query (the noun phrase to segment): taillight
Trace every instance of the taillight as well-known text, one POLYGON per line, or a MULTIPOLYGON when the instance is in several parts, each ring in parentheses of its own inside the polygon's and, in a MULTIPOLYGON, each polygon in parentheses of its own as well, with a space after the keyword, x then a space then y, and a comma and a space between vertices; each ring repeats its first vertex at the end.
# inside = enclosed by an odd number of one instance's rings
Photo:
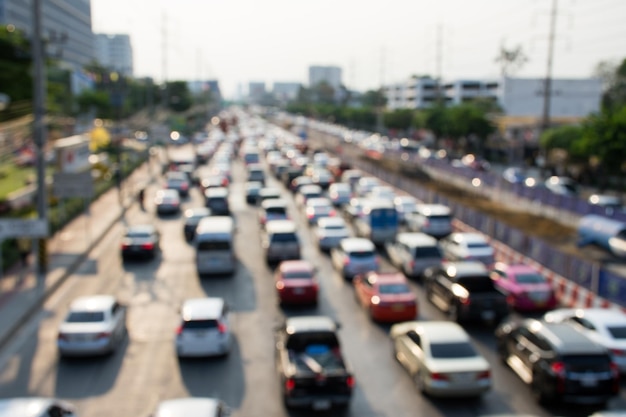
POLYGON ((109 338, 111 335, 111 333, 109 332, 101 332, 96 335, 96 339, 109 338))
POLYGON ((292 378, 287 378, 289 379, 285 380, 285 390, 288 392, 292 391, 295 387, 295 380, 292 378))
POLYGON ((277 291, 278 289, 279 291, 284 289, 285 287, 285 286, 284 282, 280 281, 279 280, 276 284, 277 291))
POLYGON ((551 370, 557 378, 557 382, 556 387, 557 392, 563 392, 565 389, 566 365, 562 362, 555 362, 551 364, 551 370))
POLYGON ((187 190, 188 188, 188 184, 184 183, 182 184, 181 185, 181 189, 183 190, 187 190))
POLYGON ((329 217, 333 217, 336 216, 336 212, 335 210, 331 210, 329 213, 329 217))
POLYGON ((409 260, 408 266, 410 270, 413 270, 415 267, 415 260, 411 260, 410 262, 409 260))
POLYGON ((344 258, 343 262, 344 266, 348 266, 350 263, 350 262, 349 258, 344 258))
POLYGON ((615 356, 622 356, 626 355, 626 351, 619 349, 610 349, 611 354, 615 356))
POLYGON ((375 256, 375 263, 378 265, 380 265, 381 261, 379 257, 377 256, 375 256))
POLYGON ((122 249, 127 249, 131 246, 129 244, 125 243, 124 242, 121 246, 122 249))
POLYGON ((154 244, 152 243, 145 243, 141 245, 141 247, 142 249, 151 250, 154 248, 154 244))
POLYGON ((476 377, 476 379, 488 379, 491 377, 489 369, 485 371, 479 372, 476 377))
POLYGON ((224 323, 220 322, 218 324, 218 331, 223 334, 227 332, 227 327, 224 323))
POLYGON ((353 388, 355 384, 355 380, 353 376, 349 375, 351 376, 346 377, 346 384, 349 388, 353 388))
POLYGON ((441 381, 445 381, 449 380, 449 378, 446 374, 434 372, 435 373, 431 373, 430 376, 432 380, 441 381))
POLYGON ((68 340, 68 335, 67 335, 63 333, 59 333, 58 336, 58 340, 68 340))
POLYGON ((620 390, 620 380, 619 369, 617 365, 613 362, 610 362, 610 367, 613 379, 612 386, 612 392, 617 394, 620 390))
POLYGON ((182 326, 178 326, 176 330, 176 335, 179 336, 183 333, 183 326, 181 325, 182 326))
POLYGON ((469 297, 460 297, 459 299, 462 305, 467 306, 471 304, 471 301, 469 297))

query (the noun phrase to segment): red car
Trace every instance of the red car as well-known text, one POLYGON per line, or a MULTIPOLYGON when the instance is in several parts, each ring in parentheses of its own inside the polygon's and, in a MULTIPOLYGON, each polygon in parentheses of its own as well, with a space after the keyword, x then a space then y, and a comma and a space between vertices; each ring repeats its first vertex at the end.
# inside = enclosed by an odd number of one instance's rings
POLYGON ((317 304, 318 288, 317 280, 315 276, 316 270, 309 261, 301 260, 290 260, 281 262, 276 269, 275 278, 275 284, 278 294, 279 300, 281 305, 290 304, 317 304))
POLYGON ((367 274, 357 276, 353 281, 357 299, 360 304, 368 309, 373 320, 381 322, 394 322, 414 320, 418 314, 417 301, 416 296, 411 290, 407 284, 406 277, 401 273, 387 273, 371 272, 367 274))
POLYGON ((496 263, 490 274, 496 288, 507 295, 509 304, 514 309, 526 311, 541 311, 554 309, 559 304, 553 288, 544 276, 534 268, 528 265, 522 264, 514 264, 496 263))

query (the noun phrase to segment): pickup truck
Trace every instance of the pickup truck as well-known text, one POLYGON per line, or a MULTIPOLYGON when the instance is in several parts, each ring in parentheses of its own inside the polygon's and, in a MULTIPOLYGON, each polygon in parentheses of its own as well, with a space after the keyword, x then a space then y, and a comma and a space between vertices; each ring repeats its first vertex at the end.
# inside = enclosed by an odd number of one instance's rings
POLYGON ((488 270, 485 265, 477 261, 459 261, 457 262, 446 262, 439 266, 427 269, 424 274, 424 285, 427 299, 448 315, 450 319, 457 322, 475 320, 483 321, 492 324, 497 323, 510 313, 506 295, 499 291, 492 280, 488 270))
POLYGON ((281 382, 284 402, 287 408, 298 407, 310 407, 315 410, 326 410, 333 407, 340 408, 348 408, 354 385, 354 378, 342 356, 339 340, 336 333, 338 326, 331 318, 324 316, 300 316, 289 318, 276 331, 276 364, 281 382))

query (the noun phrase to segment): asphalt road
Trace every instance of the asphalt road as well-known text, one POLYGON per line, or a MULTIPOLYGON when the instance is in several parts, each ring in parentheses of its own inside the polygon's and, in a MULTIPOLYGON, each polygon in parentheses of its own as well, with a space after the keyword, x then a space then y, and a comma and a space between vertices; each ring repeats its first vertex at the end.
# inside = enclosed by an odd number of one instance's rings
MULTIPOLYGON (((193 249, 183 240, 182 217, 157 218, 153 213, 153 205, 149 202, 145 213, 135 207, 126 216, 126 223, 155 222, 162 234, 162 255, 150 262, 122 263, 118 252, 123 224, 117 225, 91 255, 88 261, 63 286, 0 354, 0 397, 29 396, 52 396, 67 399, 77 405, 80 417, 150 416, 159 400, 190 396, 217 396, 230 405, 234 416, 300 416, 308 413, 286 411, 282 405, 277 374, 274 367, 273 328, 286 315, 319 314, 330 315, 341 323, 340 335, 345 356, 354 369, 357 385, 348 415, 356 417, 467 416, 520 413, 542 416, 587 416, 594 410, 577 407, 541 408, 531 399, 529 390, 513 372, 502 366, 496 356, 493 329, 480 326, 468 328, 476 345, 493 367, 494 388, 480 400, 434 400, 420 396, 407 374, 393 358, 387 326, 375 325, 357 304, 351 286, 334 271, 327 255, 320 253, 312 242, 311 233, 301 212, 291 207, 292 216, 299 222, 304 257, 318 266, 321 292, 319 306, 309 309, 283 310, 277 305, 271 269, 266 265, 261 248, 256 208, 246 205, 243 194, 244 167, 238 161, 233 164, 234 182, 231 186, 231 204, 237 223, 236 249, 240 262, 235 276, 199 279, 195 270, 193 249), (63 318, 71 301, 78 295, 112 292, 129 306, 129 337, 122 348, 110 356, 101 358, 59 359, 55 346, 57 325, 63 318), (204 295, 225 297, 233 312, 232 325, 236 340, 230 356, 218 359, 177 360, 173 345, 175 329, 178 324, 178 309, 184 299, 204 295)), ((418 283, 411 283, 419 298, 420 319, 445 319, 444 315, 427 302, 418 283)), ((202 206, 200 192, 193 190, 191 197, 184 203, 185 207, 202 206)), ((611 409, 626 409, 626 398, 623 394, 609 405, 611 409)), ((146 201, 150 202, 157 186, 148 189, 146 201)))

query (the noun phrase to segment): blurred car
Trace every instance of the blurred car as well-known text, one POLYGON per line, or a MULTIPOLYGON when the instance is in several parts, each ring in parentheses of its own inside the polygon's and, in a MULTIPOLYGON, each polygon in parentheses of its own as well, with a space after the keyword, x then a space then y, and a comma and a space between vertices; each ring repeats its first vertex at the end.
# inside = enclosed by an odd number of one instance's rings
POLYGON ((359 180, 363 175, 363 174, 360 170, 356 169, 349 169, 342 172, 340 179, 341 182, 350 184, 351 187, 353 191, 354 191, 359 180))
POLYGON ((354 189, 355 193, 360 197, 364 197, 375 187, 380 185, 380 181, 378 178, 370 176, 361 176, 355 184, 354 189))
POLYGON ((299 192, 300 188, 306 185, 314 185, 313 179, 310 176, 300 175, 290 181, 289 186, 289 190, 293 193, 295 194, 299 192))
POLYGON ((191 184, 191 182, 188 176, 185 172, 177 171, 171 171, 166 173, 166 184, 165 188, 175 190, 179 193, 181 197, 186 197, 189 195, 189 191, 191 184))
POLYGON ((496 263, 492 269, 490 274, 495 286, 502 292, 508 296, 507 300, 512 308, 524 311, 533 311, 550 310, 554 308, 559 304, 553 287, 541 273, 531 266, 524 264, 514 264, 496 263))
POLYGON ((223 175, 213 175, 205 177, 200 179, 200 185, 203 191, 203 192, 210 188, 226 187, 229 185, 229 181, 227 177, 223 175))
POLYGON ((378 271, 380 263, 380 261, 376 252, 374 243, 370 240, 366 238, 347 237, 341 240, 338 245, 331 250, 331 261, 335 269, 340 272, 344 279, 352 280, 354 276, 372 271, 378 271))
POLYGON ((414 210, 409 212, 405 213, 405 223, 410 231, 417 232, 422 232, 430 235, 436 238, 442 238, 448 235, 453 231, 452 222, 452 214, 451 210, 448 206, 441 204, 417 204, 414 210))
POLYGON ((414 320, 418 313, 417 301, 416 296, 411 290, 407 284, 405 276, 401 273, 388 273, 370 272, 365 274, 356 276, 353 280, 353 284, 358 302, 367 309, 372 320, 379 322, 397 322, 410 320, 414 320))
POLYGON ((334 206, 339 207, 349 203, 352 196, 352 191, 350 185, 346 183, 334 183, 329 186, 328 191, 328 197, 331 201, 334 206))
POLYGON ((261 182, 264 186, 265 184, 265 173, 261 164, 251 164, 247 166, 247 181, 254 181, 261 182))
POLYGON ((263 187, 263 183, 256 181, 249 181, 245 183, 245 196, 247 204, 251 204, 252 205, 257 204, 259 197, 260 191, 263 187))
POLYGON ((551 176, 544 182, 544 186, 550 191, 555 194, 565 196, 574 196, 578 195, 579 191, 579 187, 577 183, 572 179, 568 177, 560 176, 551 176))
POLYGON ((305 185, 299 188, 299 190, 296 195, 295 199, 297 204, 302 207, 306 206, 308 200, 312 198, 319 198, 323 197, 323 191, 321 187, 317 185, 312 184, 310 185, 305 185))
POLYGON ((543 316, 546 322, 559 322, 568 323, 591 339, 608 349, 612 357, 614 362, 622 373, 626 373, 626 313, 616 309, 592 308, 574 309, 563 308, 554 310, 547 313, 543 316))
POLYGON ((361 198, 352 198, 349 203, 344 206, 343 210, 348 221, 352 221, 365 215, 364 210, 364 205, 365 199, 361 198))
POLYGON ((320 197, 318 198, 308 198, 305 205, 304 209, 305 215, 307 219, 309 225, 313 225, 318 222, 316 221, 323 217, 336 217, 336 212, 334 207, 329 199, 325 197, 320 197))
POLYGON ((402 224, 404 224, 406 219, 406 214, 415 211, 418 203, 418 201, 415 197, 411 196, 401 195, 403 196, 398 196, 394 198, 394 204, 396 208, 398 215, 398 221, 402 224))
POLYGON ((142 225, 135 225, 127 227, 124 233, 121 243, 121 254, 123 261, 132 258, 154 258, 159 250, 160 234, 158 230, 155 226, 148 224, 142 225))
POLYGON ((317 304, 318 290, 318 285, 316 277, 316 270, 310 262, 303 260, 289 260, 287 261, 282 261, 278 266, 274 275, 275 279, 275 286, 277 290, 279 301, 281 305, 292 304, 317 304))
POLYGON ((506 181, 512 184, 524 184, 527 178, 527 176, 522 168, 516 167, 510 167, 505 169, 502 173, 502 178, 506 181))
POLYGON ((112 352, 122 344, 127 332, 126 322, 127 312, 126 307, 119 303, 115 296, 109 295, 93 295, 76 298, 71 304, 68 313, 58 329, 57 345, 59 354, 63 356, 106 354, 112 352))
POLYGON ((610 215, 616 212, 624 212, 624 207, 620 197, 612 195, 602 194, 593 194, 588 197, 588 203, 597 206, 604 208, 605 214, 610 215))
POLYGON ((178 191, 171 189, 162 189, 157 191, 154 200, 154 202, 157 214, 161 215, 164 214, 176 214, 180 212, 181 208, 181 204, 180 197, 178 191))
POLYGON ((300 259, 301 253, 301 246, 299 237, 298 237, 296 224, 291 220, 273 220, 266 223, 264 231, 261 237, 262 243, 262 247, 265 251, 265 258, 268 263, 285 260, 289 260, 300 259))
POLYGON ((230 408, 223 402, 214 398, 191 397, 187 398, 170 399, 162 401, 158 404, 156 410, 151 417, 212 417, 226 417, 230 415, 230 408))
POLYGON ((205 207, 199 207, 197 208, 192 208, 185 210, 184 215, 184 221, 183 232, 186 240, 191 241, 195 236, 197 226, 202 218, 208 217, 212 214, 210 209, 205 207))
POLYGON ((493 248, 482 234, 467 232, 455 232, 440 240, 440 245, 445 258, 450 261, 468 261, 472 260, 481 262, 490 267, 495 261, 493 248))
POLYGON ((6 398, 0 399, 0 417, 78 417, 74 405, 66 401, 54 398, 36 397, 17 397, 15 398, 6 398))
POLYGON ((619 371, 606 348, 568 324, 548 322, 534 319, 517 319, 513 318, 499 325, 495 332, 498 353, 501 359, 529 386, 538 403, 550 403, 559 401, 580 404, 594 404, 603 406, 612 398, 618 395, 620 390, 619 371))
POLYGON ((489 363, 474 347, 468 334, 459 324, 447 321, 412 321, 393 325, 390 330, 394 353, 399 362, 413 378, 418 389, 421 393, 434 396, 453 397, 480 396, 490 390, 492 386, 491 368, 489 363))
POLYGON ((330 185, 334 182, 334 177, 331 172, 326 169, 316 169, 311 176, 314 184, 319 185, 323 189, 328 189, 330 185))
POLYGON ((386 251, 392 264, 398 268, 408 277, 421 277, 424 271, 429 268, 441 265, 443 258, 437 239, 424 233, 403 232, 397 234, 394 240, 390 241, 385 244, 386 251))
POLYGON ((276 187, 264 187, 260 190, 257 202, 258 204, 262 204, 265 200, 273 199, 277 199, 282 197, 282 193, 280 189, 276 187))
POLYGON ((314 233, 319 249, 323 251, 328 251, 339 245, 339 242, 350 235, 347 225, 344 219, 340 217, 322 217, 317 220, 317 222, 314 233))
POLYGON ((373 187, 366 195, 367 198, 374 199, 382 199, 389 200, 393 202, 397 196, 397 195, 393 188, 389 186, 382 185, 378 185, 373 187))
POLYGON ((272 198, 262 202, 259 213, 259 222, 263 227, 268 221, 279 220, 289 220, 288 207, 288 203, 286 199, 280 198, 272 198))
POLYGON ((228 188, 224 187, 216 187, 207 189, 204 194, 205 207, 211 210, 212 215, 230 215, 229 192, 228 188))
POLYGON ((203 298, 192 298, 184 301, 181 308, 180 324, 176 332, 175 347, 178 357, 194 357, 222 355, 228 355, 232 342, 232 336, 229 324, 230 315, 228 306, 222 297, 205 297, 203 298))

